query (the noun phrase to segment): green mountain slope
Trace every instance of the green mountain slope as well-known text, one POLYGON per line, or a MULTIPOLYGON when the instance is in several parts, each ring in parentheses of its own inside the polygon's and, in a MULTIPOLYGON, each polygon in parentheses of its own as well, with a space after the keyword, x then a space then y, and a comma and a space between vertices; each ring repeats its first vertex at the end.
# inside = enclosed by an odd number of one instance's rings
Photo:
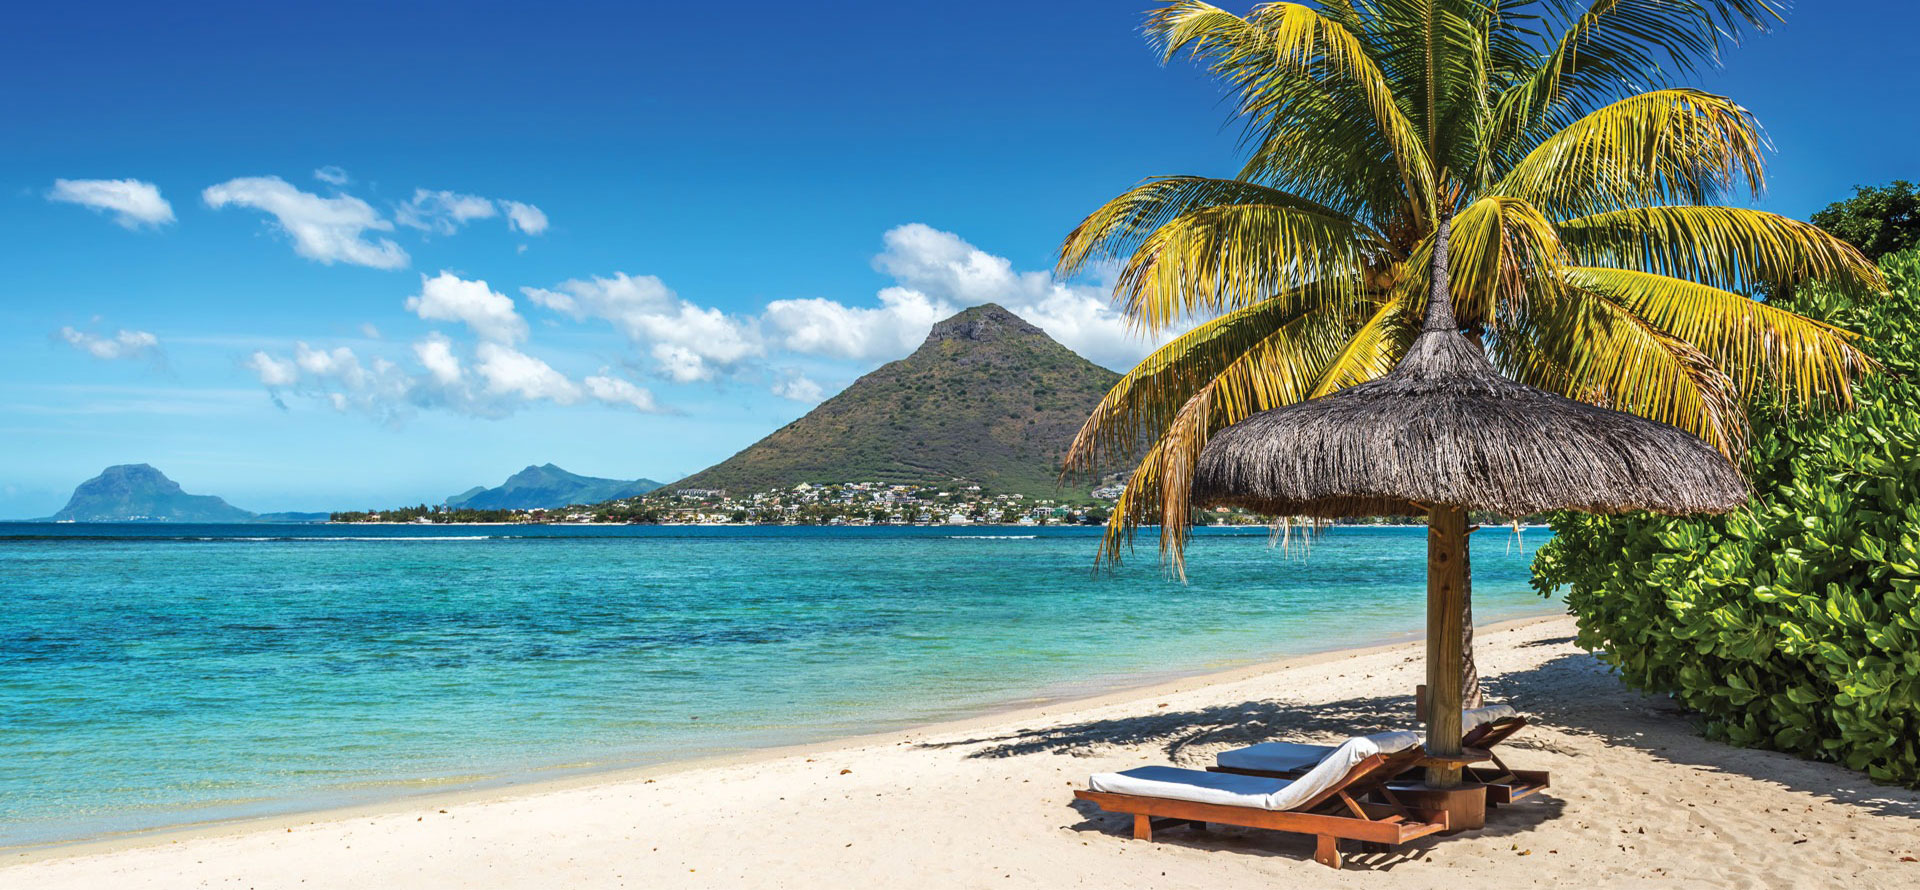
POLYGON ((450 507, 473 509, 549 509, 576 504, 591 504, 643 495, 660 487, 660 483, 648 479, 620 480, 581 476, 549 464, 538 466, 530 466, 508 478, 501 486, 490 489, 478 487, 448 498, 445 503, 450 507))
POLYGON ((957 479, 978 484, 989 491, 1044 496, 1085 490, 1055 488, 1060 462, 1076 430, 1120 375, 1089 362, 1003 308, 990 304, 972 308, 935 325, 924 344, 910 356, 872 371, 806 415, 719 464, 665 487, 669 489, 724 489, 739 494, 799 484, 861 482, 949 484, 957 479))
POLYGON ((184 493, 179 485, 149 464, 108 466, 100 475, 78 485, 66 507, 50 518, 55 521, 106 522, 140 521, 201 523, 246 522, 255 519, 254 513, 232 506, 219 497, 184 493))

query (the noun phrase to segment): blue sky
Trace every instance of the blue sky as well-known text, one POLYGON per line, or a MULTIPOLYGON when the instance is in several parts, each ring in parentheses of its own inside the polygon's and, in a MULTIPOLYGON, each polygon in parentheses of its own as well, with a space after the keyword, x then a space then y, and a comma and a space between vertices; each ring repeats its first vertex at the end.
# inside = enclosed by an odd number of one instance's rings
MULTIPOLYGON (((0 271, 0 517, 48 515, 78 483, 110 463, 152 462, 186 486, 255 510, 347 508, 433 500, 547 460, 584 474, 669 480, 724 458, 920 340, 933 316, 991 298, 1011 305, 1093 359, 1120 368, 1143 352, 1103 306, 1098 281, 1056 282, 1046 272, 1061 235, 1100 201, 1150 173, 1230 173, 1236 158, 1218 89, 1184 62, 1161 68, 1138 34, 1140 2, 959 4, 189 4, 20 9, 1 36, 0 238, 11 247, 0 271)), ((1895 3, 1804 4, 1776 34, 1752 38, 1703 83, 1752 107, 1776 145, 1764 208, 1802 217, 1860 184, 1912 177, 1918 124, 1909 113, 1920 13, 1895 3)))

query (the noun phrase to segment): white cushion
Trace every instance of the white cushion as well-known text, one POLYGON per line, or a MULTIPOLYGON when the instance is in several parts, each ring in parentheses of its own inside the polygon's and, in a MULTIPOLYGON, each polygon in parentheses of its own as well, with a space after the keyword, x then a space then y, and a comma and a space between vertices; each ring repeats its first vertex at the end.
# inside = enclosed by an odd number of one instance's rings
POLYGON ((1144 766, 1121 772, 1094 774, 1089 781, 1093 791, 1259 809, 1272 809, 1269 803, 1275 793, 1292 783, 1287 780, 1210 772, 1167 766, 1144 766))
POLYGON ((1418 745, 1418 735, 1411 732, 1394 732, 1353 738, 1328 752, 1314 767, 1297 779, 1285 780, 1155 766, 1143 767, 1119 773, 1097 774, 1090 779, 1090 787, 1097 791, 1281 811, 1290 810, 1323 793, 1344 778, 1358 762, 1375 754, 1392 754, 1418 745))
POLYGON ((1462 733, 1469 732, 1485 724, 1517 716, 1515 709, 1508 705, 1501 704, 1462 710, 1462 733))

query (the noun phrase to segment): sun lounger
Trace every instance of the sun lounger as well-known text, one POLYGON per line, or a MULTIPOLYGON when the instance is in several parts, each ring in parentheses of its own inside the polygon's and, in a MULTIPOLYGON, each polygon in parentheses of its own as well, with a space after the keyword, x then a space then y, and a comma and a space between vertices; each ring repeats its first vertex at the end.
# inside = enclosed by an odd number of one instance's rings
MULTIPOLYGON (((1550 786, 1547 771, 1514 770, 1506 766, 1492 749, 1526 725, 1526 720, 1505 704, 1462 711, 1463 749, 1481 765, 1468 765, 1463 770, 1463 781, 1488 785, 1488 803, 1493 805, 1513 803, 1550 786)), ((1336 748, 1331 746, 1281 742, 1268 742, 1220 753, 1213 771, 1273 778, 1293 778, 1311 771, 1336 748)))
POLYGON ((1341 865, 1338 841, 1347 838, 1372 844, 1397 845, 1448 829, 1446 813, 1403 807, 1385 790, 1385 803, 1366 802, 1363 798, 1384 788, 1386 782, 1418 764, 1423 753, 1413 732, 1354 738, 1336 748, 1315 767, 1291 780, 1157 766, 1093 775, 1089 790, 1076 791, 1076 797, 1093 802, 1105 810, 1134 815, 1134 837, 1151 841, 1153 828, 1184 824, 1199 827, 1214 823, 1316 835, 1315 861, 1337 869, 1341 865))

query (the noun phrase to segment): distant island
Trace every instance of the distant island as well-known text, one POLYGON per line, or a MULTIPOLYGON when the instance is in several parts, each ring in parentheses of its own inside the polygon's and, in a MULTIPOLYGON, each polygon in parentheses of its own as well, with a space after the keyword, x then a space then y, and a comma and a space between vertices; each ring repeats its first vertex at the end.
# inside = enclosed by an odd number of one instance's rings
POLYGON ((493 488, 477 487, 447 498, 444 502, 447 508, 479 511, 553 509, 575 504, 592 504, 641 496, 661 487, 661 483, 648 479, 620 480, 583 476, 569 472, 551 463, 529 466, 511 476, 500 486, 493 488))
POLYGON ((329 517, 324 513, 280 513, 258 514, 233 506, 218 496, 188 494, 175 482, 151 465, 142 463, 111 466, 78 486, 65 507, 47 520, 55 522, 158 522, 185 523, 294 522, 322 521, 329 517))

